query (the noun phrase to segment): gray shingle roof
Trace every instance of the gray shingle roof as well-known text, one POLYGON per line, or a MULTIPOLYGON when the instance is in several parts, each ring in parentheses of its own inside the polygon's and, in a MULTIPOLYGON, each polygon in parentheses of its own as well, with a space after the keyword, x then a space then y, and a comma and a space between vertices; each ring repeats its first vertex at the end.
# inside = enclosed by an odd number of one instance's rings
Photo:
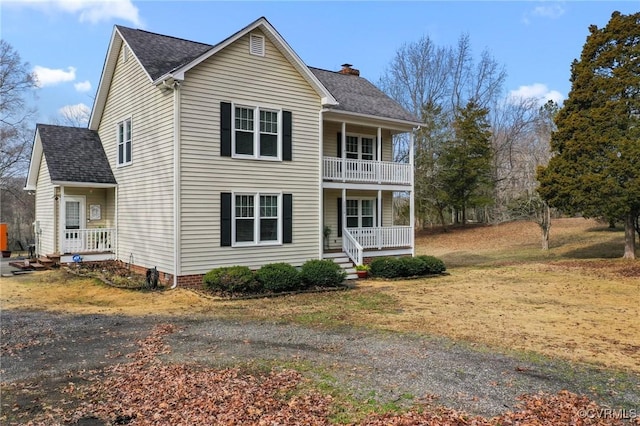
POLYGON ((97 132, 84 128, 51 125, 37 124, 37 129, 52 181, 112 184, 117 184, 103 147, 97 132))
POLYGON ((417 123, 418 119, 408 112, 399 104, 388 96, 367 80, 358 76, 342 74, 338 72, 329 71, 317 68, 309 67, 310 70, 331 93, 339 103, 339 105, 330 107, 331 109, 405 121, 417 123))
POLYGON ((126 41, 149 75, 154 80, 175 69, 190 62, 213 47, 212 45, 196 42, 149 32, 147 31, 118 26, 116 26, 126 41))

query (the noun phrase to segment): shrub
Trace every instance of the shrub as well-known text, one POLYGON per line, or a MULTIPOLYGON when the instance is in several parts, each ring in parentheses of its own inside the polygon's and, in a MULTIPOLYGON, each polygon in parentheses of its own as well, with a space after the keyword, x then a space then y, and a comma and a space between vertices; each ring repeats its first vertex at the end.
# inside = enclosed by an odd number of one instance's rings
POLYGON ((347 273, 337 264, 330 260, 309 260, 303 264, 300 273, 303 282, 308 286, 333 287, 338 286, 343 283, 347 273))
POLYGON ((424 274, 439 274, 446 271, 446 267, 443 261, 435 257, 426 255, 419 256, 417 257, 425 262, 425 269, 424 274))
POLYGON ((399 258, 391 257, 380 257, 373 259, 370 265, 370 274, 375 277, 388 278, 393 278, 401 276, 401 272, 403 268, 401 262, 399 258))
POLYGON ((262 266, 255 274, 256 280, 261 284, 264 289, 276 292, 289 291, 302 288, 302 282, 300 274, 296 268, 289 264, 285 263, 274 263, 262 266))
POLYGON ((427 268, 427 264, 424 260, 419 257, 401 257, 400 262, 401 266, 400 275, 404 277, 408 277, 417 276, 425 274, 427 268))
POLYGON ((204 286, 208 289, 214 291, 219 291, 225 293, 234 293, 238 292, 243 293, 255 292, 258 288, 254 275, 248 267, 244 266, 232 266, 213 269, 206 274, 203 279, 204 286))

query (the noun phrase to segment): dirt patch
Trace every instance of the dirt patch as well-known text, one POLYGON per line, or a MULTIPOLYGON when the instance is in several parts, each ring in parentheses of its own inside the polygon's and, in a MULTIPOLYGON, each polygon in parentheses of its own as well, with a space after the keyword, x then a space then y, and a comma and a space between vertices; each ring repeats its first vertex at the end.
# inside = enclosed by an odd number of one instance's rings
MULTIPOLYGON (((519 394, 543 392, 554 394, 564 389, 616 407, 631 408, 640 398, 640 377, 549 361, 534 362, 498 354, 446 340, 384 334, 358 329, 331 331, 281 324, 207 319, 177 320, 165 317, 88 316, 2 310, 3 330, 7 329, 2 378, 4 424, 22 424, 34 419, 55 419, 46 424, 56 424, 74 420, 88 421, 93 417, 112 422, 141 415, 144 421, 131 424, 151 424, 154 418, 150 413, 160 413, 161 419, 177 406, 172 397, 198 404, 206 394, 196 378, 214 374, 231 375, 231 381, 247 380, 236 367, 243 366, 268 371, 283 365, 303 371, 305 379, 324 389, 328 386, 357 401, 374 401, 377 406, 388 404, 408 408, 427 397, 438 404, 473 413, 492 416, 517 407, 519 394), (156 380, 158 388, 166 386, 166 394, 152 399, 156 380), (164 333, 156 334, 151 332, 158 323, 166 324, 164 333), (135 402, 125 404, 125 395, 115 396, 120 390, 135 402), (162 374, 179 379, 163 381, 162 374), (140 375, 139 383, 133 373, 140 375)), ((298 381, 297 376, 285 376, 286 380, 298 381)))

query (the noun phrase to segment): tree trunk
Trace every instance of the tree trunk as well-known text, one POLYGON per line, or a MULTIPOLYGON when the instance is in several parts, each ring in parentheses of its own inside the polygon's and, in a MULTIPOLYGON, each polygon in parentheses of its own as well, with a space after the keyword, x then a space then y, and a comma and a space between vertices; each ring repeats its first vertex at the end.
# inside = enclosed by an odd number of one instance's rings
POLYGON ((630 212, 626 215, 625 222, 625 249, 623 259, 635 259, 635 228, 634 224, 635 216, 630 212))
POLYGON ((550 233, 551 223, 551 218, 549 205, 545 201, 543 204, 543 209, 541 217, 541 220, 539 224, 541 228, 542 234, 542 250, 548 250, 549 248, 550 233))

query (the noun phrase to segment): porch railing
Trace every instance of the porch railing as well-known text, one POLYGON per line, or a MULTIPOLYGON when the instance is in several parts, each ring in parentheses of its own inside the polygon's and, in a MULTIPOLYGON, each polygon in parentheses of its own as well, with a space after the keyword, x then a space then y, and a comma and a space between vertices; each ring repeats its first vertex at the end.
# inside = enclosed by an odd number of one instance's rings
POLYGON ((77 230, 68 229, 64 231, 64 238, 62 242, 62 249, 63 253, 77 253, 96 252, 115 251, 115 243, 116 229, 110 228, 96 228, 94 229, 75 229, 77 230))
POLYGON ((354 182, 392 184, 407 185, 411 184, 412 169, 410 164, 382 161, 363 160, 332 157, 324 157, 323 166, 323 178, 329 180, 336 180, 354 182))
POLYGON ((342 241, 343 241, 343 250, 349 257, 353 261, 355 265, 363 265, 363 247, 358 242, 351 234, 348 229, 344 229, 342 241))
POLYGON ((372 227, 350 228, 345 229, 353 239, 365 249, 374 248, 378 249, 396 247, 410 247, 412 243, 412 235, 413 229, 409 226, 395 226, 391 227, 372 227))

